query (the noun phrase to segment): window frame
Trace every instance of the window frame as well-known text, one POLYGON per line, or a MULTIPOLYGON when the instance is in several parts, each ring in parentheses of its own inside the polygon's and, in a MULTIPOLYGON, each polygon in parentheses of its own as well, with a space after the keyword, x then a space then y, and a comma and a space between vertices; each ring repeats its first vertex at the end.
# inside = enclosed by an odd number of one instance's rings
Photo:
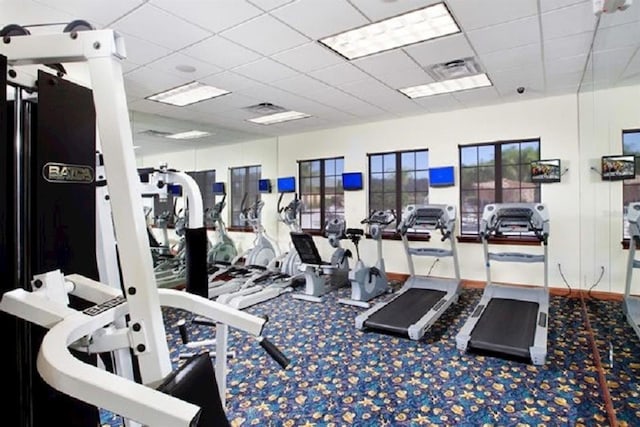
MULTIPOLYGON (((622 180, 622 206, 623 216, 622 239, 621 243, 624 250, 629 248, 630 237, 626 235, 626 220, 624 212, 628 203, 629 202, 625 203, 625 188, 631 186, 636 187, 640 187, 640 182, 627 183, 628 180, 622 180)), ((626 154, 625 151, 625 134, 636 134, 640 135, 640 128, 633 129, 622 129, 621 135, 622 155, 626 154)), ((640 153, 635 155, 635 160, 636 178, 632 181, 636 181, 640 176, 640 169, 639 165, 640 161, 640 153)))
MULTIPOLYGON (((468 243, 481 243, 479 232, 475 233, 463 232, 462 228, 463 208, 463 192, 471 189, 463 188, 463 182, 462 175, 464 169, 477 169, 481 167, 479 164, 472 166, 463 166, 462 155, 463 148, 480 147, 494 147, 493 164, 494 186, 494 199, 493 203, 501 203, 503 199, 505 189, 502 186, 503 170, 502 155, 502 148, 504 145, 537 142, 538 146, 538 161, 541 157, 541 137, 528 138, 506 140, 458 145, 459 193, 459 207, 458 211, 460 224, 456 237, 459 242, 468 243)), ((538 246, 540 242, 537 238, 528 236, 516 235, 508 235, 500 237, 492 237, 489 241, 493 244, 510 244, 538 246)), ((539 183, 532 183, 534 187, 518 187, 521 197, 523 189, 534 188, 539 197, 537 203, 541 203, 542 199, 542 185, 539 183)), ((478 209, 478 232, 482 213, 480 209, 481 204, 479 197, 476 206, 478 209)), ((518 167, 526 166, 519 158, 518 167)), ((524 182, 520 179, 520 183, 524 182)))
MULTIPOLYGON (((409 153, 415 154, 425 152, 427 157, 427 164, 425 169, 417 169, 414 160, 414 168, 410 171, 414 173, 426 171, 427 175, 427 190, 426 197, 428 202, 430 191, 430 186, 428 181, 429 161, 429 148, 415 148, 400 150, 383 152, 367 153, 368 179, 367 207, 370 215, 372 210, 371 203, 373 193, 382 194, 383 204, 385 191, 373 191, 372 180, 372 156, 380 156, 395 155, 395 167, 394 174, 395 186, 394 190, 395 194, 395 205, 394 209, 396 216, 396 223, 393 229, 386 229, 382 235, 382 239, 393 240, 401 240, 400 236, 395 229, 400 222, 404 207, 402 201, 404 193, 411 193, 415 195, 419 193, 417 190, 407 191, 402 188, 402 155, 409 153)), ((409 241, 429 241, 431 236, 427 233, 408 231, 407 236, 409 241)), ((383 166, 382 175, 386 173, 383 166)), ((381 172, 374 172, 377 174, 381 172)))
MULTIPOLYGON (((311 159, 297 160, 298 166, 298 192, 300 200, 304 200, 304 194, 302 190, 304 178, 315 178, 315 176, 303 177, 302 172, 302 167, 303 163, 307 163, 320 162, 320 169, 318 177, 320 181, 320 189, 318 194, 320 197, 320 228, 306 228, 302 227, 303 219, 306 215, 304 209, 299 216, 299 223, 303 231, 309 234, 316 235, 322 235, 327 220, 326 197, 326 162, 342 160, 342 172, 328 176, 340 177, 339 182, 341 184, 336 183, 336 191, 331 195, 342 195, 344 203, 344 189, 342 183, 342 173, 344 173, 344 156, 334 156, 336 157, 315 158, 311 159), (342 191, 337 191, 339 187, 342 191)), ((346 213, 344 210, 342 214, 343 219, 346 213)), ((316 193, 311 193, 311 195, 316 195, 316 193)))
POLYGON ((258 164, 251 165, 232 167, 229 168, 229 196, 228 225, 227 230, 235 232, 253 232, 253 228, 249 225, 234 225, 234 216, 238 211, 234 210, 234 171, 243 170, 243 190, 240 198, 241 201, 245 193, 249 194, 248 200, 253 194, 248 190, 251 184, 251 168, 259 168, 258 178, 255 183, 255 193, 253 196, 257 195, 261 200, 261 194, 258 189, 258 182, 262 176, 262 166, 258 164))

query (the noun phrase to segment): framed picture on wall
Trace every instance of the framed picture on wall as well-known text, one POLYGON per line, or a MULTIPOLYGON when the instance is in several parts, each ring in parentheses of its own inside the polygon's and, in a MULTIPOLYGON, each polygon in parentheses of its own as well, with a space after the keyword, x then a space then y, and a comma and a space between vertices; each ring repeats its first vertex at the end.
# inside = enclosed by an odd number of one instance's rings
POLYGON ((531 180, 535 183, 546 183, 561 182, 561 163, 560 159, 548 159, 546 160, 538 160, 530 162, 531 172, 531 180))

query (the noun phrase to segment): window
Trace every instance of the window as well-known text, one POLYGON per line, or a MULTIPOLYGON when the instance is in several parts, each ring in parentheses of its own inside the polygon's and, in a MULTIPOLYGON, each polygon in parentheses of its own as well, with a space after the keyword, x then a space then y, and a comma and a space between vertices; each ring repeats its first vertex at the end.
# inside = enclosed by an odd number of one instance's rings
POLYGON ((175 212, 175 203, 174 196, 170 194, 163 198, 156 194, 154 197, 154 208, 153 212, 155 225, 161 227, 167 226, 171 227, 175 226, 177 212, 175 212))
POLYGON ((403 209, 406 205, 428 203, 429 190, 428 167, 428 149, 420 150, 404 151, 388 153, 369 154, 369 211, 393 209, 396 214, 399 221, 403 209))
POLYGON ((460 162, 460 203, 461 235, 477 235, 479 231, 479 225, 484 207, 489 203, 516 202, 540 202, 541 198, 540 184, 531 183, 530 162, 540 159, 540 139, 533 140, 511 141, 459 146, 460 162))
MULTIPOLYGON (((636 161, 636 177, 632 180, 623 180, 623 212, 625 212, 629 203, 640 201, 640 165, 639 161, 640 157, 640 129, 635 130, 625 130, 622 135, 623 145, 623 153, 628 155, 632 154, 635 155, 636 161)), ((629 239, 628 224, 625 214, 623 234, 624 239, 629 239)))
POLYGON ((342 185, 342 174, 344 170, 344 157, 332 158, 303 161, 299 162, 300 195, 304 208, 301 214, 301 227, 305 230, 312 230, 319 231, 323 229, 326 222, 336 218, 344 218, 344 191, 342 185))
MULTIPOLYGON (((215 170, 206 170, 202 171, 197 171, 187 172, 197 183, 201 193, 203 202, 203 207, 206 213, 207 208, 213 208, 214 203, 213 186, 215 182, 215 170)), ((214 226, 209 221, 205 214, 205 225, 210 226, 214 226)))
POLYGON ((230 194, 231 198, 231 227, 239 227, 244 228, 249 227, 240 218, 240 214, 242 205, 242 201, 246 193, 246 203, 250 205, 254 203, 256 198, 260 196, 258 190, 258 182, 261 177, 261 166, 246 166, 242 167, 231 168, 231 190, 230 194))

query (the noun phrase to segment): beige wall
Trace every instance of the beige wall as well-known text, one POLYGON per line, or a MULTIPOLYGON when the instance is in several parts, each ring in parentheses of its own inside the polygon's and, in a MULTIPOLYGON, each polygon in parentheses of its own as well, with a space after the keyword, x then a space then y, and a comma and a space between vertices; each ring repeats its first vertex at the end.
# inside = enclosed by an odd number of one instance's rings
MULTIPOLYGON (((297 160, 339 156, 345 156, 345 171, 367 171, 367 153, 419 148, 428 148, 430 166, 458 165, 458 145, 485 142, 540 137, 542 158, 561 158, 563 169, 568 168, 560 183, 543 184, 542 201, 548 205, 551 213, 550 262, 550 286, 564 287, 558 268, 558 264, 572 287, 588 287, 592 283, 596 264, 601 263, 614 270, 616 279, 610 281, 610 290, 622 292, 622 284, 617 278, 624 267, 624 253, 620 250, 621 228, 621 184, 603 184, 595 173, 589 173, 587 161, 595 162, 601 155, 621 152, 620 132, 622 128, 640 127, 640 115, 630 113, 623 118, 611 112, 615 118, 604 123, 588 120, 578 108, 578 95, 568 95, 434 114, 430 114, 267 139, 239 144, 144 158, 139 162, 145 166, 168 160, 172 167, 187 169, 217 169, 218 179, 228 178, 228 167, 256 164, 262 164, 263 177, 274 180, 279 176, 297 175, 297 160), (594 135, 602 134, 595 146, 584 136, 588 133, 594 135), (600 200, 602 190, 610 200, 605 206, 600 200), (583 125, 588 122, 596 128, 590 129, 583 125), (604 223, 597 219, 606 216, 604 223)), ((494 264, 494 281, 539 285, 542 280, 542 268, 537 265, 494 264)), ((465 243, 459 245, 462 277, 467 279, 484 280, 482 248, 479 244, 465 243)), ((282 248, 288 247, 288 232, 277 220, 276 212, 277 193, 265 196, 264 223, 270 235, 277 237, 282 248)), ((368 213, 366 182, 364 191, 345 193, 346 222, 355 226, 368 213)), ((408 272, 402 245, 397 241, 383 241, 387 270, 395 272, 408 272)), ((633 100, 638 98, 638 87, 607 91, 606 103, 633 111, 633 100)), ((459 204, 458 186, 430 189, 430 202, 459 204)), ((433 268, 432 275, 451 276, 453 271, 450 260, 444 259, 433 268)), ((369 240, 361 244, 362 258, 372 263, 375 258, 375 244, 369 240)), ((425 274, 433 260, 425 257, 416 261, 416 272, 425 274)), ((244 250, 253 237, 245 233, 233 233, 244 250)), ((536 248, 503 246, 495 250, 537 252, 536 248)), ((322 239, 316 238, 323 257, 329 256, 331 247, 322 239)), ((435 239, 429 245, 440 245, 439 239, 435 239)), ((600 109, 610 111, 604 104, 600 109)))

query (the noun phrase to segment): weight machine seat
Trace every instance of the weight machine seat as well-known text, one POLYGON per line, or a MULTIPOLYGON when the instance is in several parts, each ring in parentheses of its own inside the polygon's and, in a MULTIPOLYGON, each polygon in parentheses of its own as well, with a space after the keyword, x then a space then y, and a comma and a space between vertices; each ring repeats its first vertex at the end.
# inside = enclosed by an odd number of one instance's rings
POLYGON ((316 265, 330 265, 330 263, 322 260, 317 247, 312 236, 306 233, 296 232, 291 232, 290 235, 295 248, 303 264, 316 265))
POLYGON ((197 417, 197 424, 193 424, 193 427, 208 427, 212 426, 231 427, 225 413, 219 395, 214 369, 208 351, 187 359, 180 368, 170 374, 157 389, 162 392, 198 406, 202 409, 197 417))

